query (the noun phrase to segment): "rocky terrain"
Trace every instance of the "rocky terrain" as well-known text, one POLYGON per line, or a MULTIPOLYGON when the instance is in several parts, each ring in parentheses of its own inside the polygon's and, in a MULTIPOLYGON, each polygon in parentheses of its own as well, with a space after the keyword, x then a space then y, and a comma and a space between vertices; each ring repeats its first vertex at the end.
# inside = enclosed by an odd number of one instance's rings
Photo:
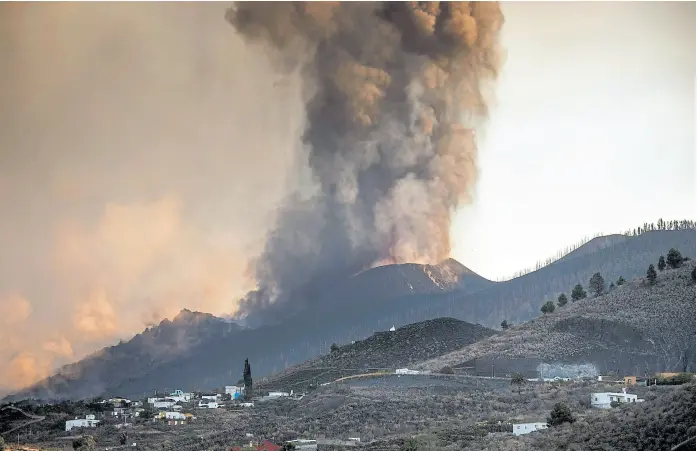
POLYGON ((308 361, 261 381, 259 387, 279 388, 301 390, 312 384, 316 385, 354 374, 358 374, 372 370, 391 370, 406 367, 421 361, 448 353, 485 338, 497 334, 494 330, 479 325, 475 325, 452 318, 439 318, 401 327, 393 331, 379 332, 365 339, 336 347, 327 354, 308 361))
POLYGON ((628 280, 646 274, 646 267, 673 246, 694 260, 695 254, 695 229, 648 231, 636 236, 597 237, 554 263, 528 274, 505 282, 487 281, 456 262, 447 261, 437 267, 424 265, 389 265, 367 270, 328 287, 309 303, 311 307, 281 323, 252 329, 241 328, 230 322, 201 313, 184 312, 172 322, 166 320, 128 341, 100 351, 81 361, 63 368, 56 375, 16 394, 13 398, 77 398, 102 394, 113 395, 138 396, 154 387, 176 387, 187 390, 206 389, 238 381, 244 359, 249 358, 257 377, 270 375, 329 351, 331 344, 363 340, 378 331, 435 318, 448 317, 497 328, 503 319, 513 324, 537 317, 541 303, 571 289, 578 282, 586 284, 592 274, 599 270, 608 282, 622 276, 628 280))
MULTIPOLYGON (((695 262, 688 262, 680 268, 659 273, 656 284, 651 286, 645 278, 638 278, 596 298, 586 298, 557 308, 554 313, 545 315, 463 348, 420 364, 418 368, 437 371, 446 366, 475 368, 482 365, 488 372, 493 362, 503 371, 506 366, 527 365, 527 370, 536 368, 539 363, 591 363, 602 373, 617 370, 634 374, 650 373, 658 370, 695 371, 695 284, 690 277, 695 262)), ((519 371, 523 370, 518 367, 511 370, 519 371)))

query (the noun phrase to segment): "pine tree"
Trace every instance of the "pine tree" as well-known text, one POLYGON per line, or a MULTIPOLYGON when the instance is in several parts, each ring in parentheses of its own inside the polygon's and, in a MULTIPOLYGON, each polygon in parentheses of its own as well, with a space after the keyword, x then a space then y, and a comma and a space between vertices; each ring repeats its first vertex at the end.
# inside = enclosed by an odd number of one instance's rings
POLYGON ((650 264, 647 271, 647 278, 649 282, 652 286, 656 282, 657 274, 654 268, 653 264, 650 264))
POLYGON ((548 301, 541 307, 541 311, 543 314, 552 313, 553 313, 555 309, 555 306, 553 302, 552 301, 548 301))
POLYGON ((581 284, 577 284, 573 289, 571 294, 571 298, 573 302, 575 302, 581 299, 583 299, 587 297, 587 295, 581 284))
POLYGON ((665 270, 666 266, 665 258, 662 254, 659 258, 657 266, 658 270, 662 272, 663 271, 665 270))
POLYGON ((668 251, 666 262, 668 266, 672 269, 680 267, 683 261, 683 259, 679 251, 673 248, 668 251))
POLYGON ((501 326, 502 330, 507 330, 509 327, 509 325, 505 319, 501 322, 501 326))
POLYGON ((520 395, 521 390, 521 386, 526 382, 525 378, 519 373, 514 373, 512 376, 511 383, 512 385, 516 385, 518 389, 518 394, 520 395))
POLYGON ((593 295, 595 297, 599 296, 604 293, 605 289, 605 282, 603 278, 599 272, 596 272, 591 278, 589 282, 589 289, 593 295))
POLYGON ((622 285, 626 282, 624 278, 621 276, 620 276, 617 281, 616 284, 617 286, 621 286, 622 285))
POLYGON ((568 300, 565 294, 563 293, 559 295, 557 303, 558 307, 562 307, 566 305, 568 301, 568 300))

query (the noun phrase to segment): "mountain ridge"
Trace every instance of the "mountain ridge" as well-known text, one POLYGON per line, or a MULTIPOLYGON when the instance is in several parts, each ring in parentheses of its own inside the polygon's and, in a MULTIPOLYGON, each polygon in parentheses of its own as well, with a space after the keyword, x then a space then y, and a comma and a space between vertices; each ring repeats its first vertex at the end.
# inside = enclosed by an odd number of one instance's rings
POLYGON ((331 344, 361 340, 380 330, 440 317, 449 317, 494 328, 504 319, 513 324, 539 315, 539 307, 544 300, 555 299, 559 292, 568 292, 578 282, 585 283, 599 269, 609 283, 620 275, 628 279, 645 274, 646 267, 673 246, 685 255, 695 258, 695 230, 661 230, 630 237, 592 251, 577 253, 571 257, 559 260, 541 269, 506 282, 484 281, 481 287, 462 286, 449 290, 438 289, 425 272, 412 271, 410 278, 418 275, 417 293, 405 288, 402 275, 393 268, 371 270, 392 271, 392 278, 401 289, 375 296, 371 284, 342 285, 340 293, 314 301, 314 309, 288 319, 280 325, 245 329, 232 322, 210 315, 188 334, 177 330, 185 325, 186 314, 176 323, 163 321, 156 328, 164 327, 171 342, 153 347, 152 352, 139 349, 138 342, 144 347, 159 336, 147 329, 124 344, 106 348, 81 361, 64 367, 64 371, 18 393, 14 397, 75 398, 107 393, 131 395, 160 386, 187 389, 214 387, 236 382, 239 378, 240 362, 249 356, 257 377, 269 375, 328 351, 331 344))

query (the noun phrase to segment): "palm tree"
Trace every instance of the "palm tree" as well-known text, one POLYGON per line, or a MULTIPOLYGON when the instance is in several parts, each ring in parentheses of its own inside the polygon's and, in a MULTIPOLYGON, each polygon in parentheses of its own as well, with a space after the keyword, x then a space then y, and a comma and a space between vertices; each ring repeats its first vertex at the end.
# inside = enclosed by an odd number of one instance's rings
POLYGON ((519 373, 515 373, 512 375, 511 384, 513 385, 517 385, 518 387, 518 394, 520 395, 521 390, 521 386, 526 382, 525 378, 519 373))

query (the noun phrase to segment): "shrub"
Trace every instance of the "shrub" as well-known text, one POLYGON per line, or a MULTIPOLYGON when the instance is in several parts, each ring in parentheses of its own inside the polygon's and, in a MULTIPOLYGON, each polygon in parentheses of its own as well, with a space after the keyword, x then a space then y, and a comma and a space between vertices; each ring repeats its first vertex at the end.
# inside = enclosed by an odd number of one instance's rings
POLYGON ((659 271, 664 271, 666 267, 666 264, 665 259, 663 255, 662 254, 659 258, 658 262, 657 267, 659 271))
POLYGON ((605 289, 605 283, 604 279, 601 275, 600 272, 596 272, 591 278, 589 282, 589 289, 594 296, 595 297, 599 296, 604 293, 605 289))
POLYGON ((555 426, 560 425, 564 423, 573 423, 575 420, 568 405, 565 403, 561 402, 555 404, 547 420, 548 426, 555 426))
POLYGON ((577 284, 573 289, 571 295, 571 300, 575 302, 581 299, 583 299, 587 297, 587 295, 581 284, 577 284))

